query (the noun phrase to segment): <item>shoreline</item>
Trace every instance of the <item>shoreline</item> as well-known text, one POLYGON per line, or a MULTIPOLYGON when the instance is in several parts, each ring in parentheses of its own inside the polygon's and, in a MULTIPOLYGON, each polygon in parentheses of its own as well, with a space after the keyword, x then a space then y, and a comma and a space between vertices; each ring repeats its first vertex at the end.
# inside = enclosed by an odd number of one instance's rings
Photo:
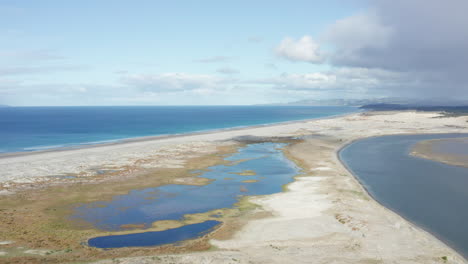
MULTIPOLYGON (((247 202, 256 205, 237 218, 242 224, 235 224, 226 232, 230 235, 208 236, 202 240, 212 245, 212 250, 197 251, 197 247, 170 256, 171 251, 160 251, 151 249, 143 255, 155 255, 164 263, 202 263, 207 259, 222 263, 303 263, 312 258, 321 263, 374 263, 381 262, 406 263, 446 263, 446 258, 452 263, 467 263, 466 259, 432 234, 403 218, 374 199, 341 160, 339 156, 341 149, 355 141, 370 137, 400 134, 423 134, 462 133, 468 133, 467 117, 457 117, 439 118, 437 113, 398 111, 394 112, 374 112, 352 113, 339 117, 327 118, 276 125, 207 133, 197 135, 105 146, 0 159, 0 164, 6 165, 6 170, 0 173, 0 184, 11 176, 22 175, 12 179, 36 179, 39 173, 50 173, 62 171, 110 166, 133 166, 130 171, 140 168, 167 166, 168 170, 187 167, 184 162, 194 154, 199 155, 217 153, 214 147, 231 147, 240 142, 235 139, 250 137, 263 139, 282 138, 298 138, 302 141, 287 147, 285 155, 303 169, 304 174, 295 176, 294 181, 285 187, 286 191, 270 195, 249 198, 247 202)), ((152 257, 139 257, 137 251, 126 251, 128 258, 116 255, 121 263, 133 263, 150 262, 152 257)), ((113 263, 109 258, 98 263, 113 263)), ((84 177, 95 178, 92 173, 84 177)))
MULTIPOLYGON (((468 263, 466 258, 457 251, 448 242, 437 236, 425 228, 414 223, 402 216, 396 211, 393 210, 389 207, 382 203, 373 196, 359 179, 349 168, 345 162, 341 159, 340 154, 343 149, 355 142, 369 138, 385 136, 398 135, 421 135, 430 134, 434 135, 455 134, 465 134, 468 132, 446 133, 448 132, 428 133, 421 132, 417 133, 410 132, 408 133, 386 133, 381 135, 363 136, 359 136, 340 144, 338 148, 334 152, 334 157, 346 171, 350 174, 361 190, 363 190, 369 198, 381 208, 398 217, 400 217, 415 229, 434 239, 444 247, 453 251, 455 255, 458 259, 464 263, 468 263)), ((299 175, 293 178, 296 180, 288 185, 294 184, 303 176, 299 175)), ((443 263, 447 261, 446 256, 441 258, 443 263)), ((282 192, 290 192, 287 188, 282 192)), ((396 112, 408 112, 406 111, 393 111, 396 112)), ((259 199, 253 199, 254 203, 259 199)), ((374 111, 365 111, 368 112, 376 112, 374 111)), ((306 169, 301 166, 301 168, 306 169)), ((454 262, 458 263, 457 261, 454 262)))
MULTIPOLYGON (((355 139, 345 143, 336 151, 336 157, 342 165, 359 185, 364 192, 374 201, 382 207, 399 216, 409 223, 415 228, 437 239, 442 244, 456 252, 461 259, 468 260, 464 255, 455 249, 456 247, 449 242, 430 230, 413 222, 406 217, 401 214, 396 210, 393 209, 389 206, 382 202, 373 195, 372 194, 358 176, 352 172, 352 170, 348 167, 347 163, 342 160, 341 155, 342 150, 356 142, 367 139, 372 138, 389 136, 396 135, 439 135, 441 136, 449 134, 457 134, 462 135, 467 133, 420 133, 416 134, 412 133, 406 134, 389 134, 380 136, 376 136, 366 137, 355 139)), ((410 151, 407 156, 411 156, 413 155, 410 151)), ((431 161, 436 161, 435 159, 431 161)), ((452 166, 457 166, 456 164, 452 166)), ((414 156, 418 157, 417 155, 414 156)))
POLYGON ((0 159, 6 158, 32 155, 53 152, 59 152, 93 148, 117 145, 123 144, 127 144, 150 141, 193 136, 214 134, 222 132, 240 131, 258 128, 271 127, 293 124, 299 124, 317 120, 341 117, 358 113, 363 113, 367 110, 359 110, 342 114, 321 117, 304 119, 278 122, 253 125, 239 126, 223 128, 211 129, 180 133, 167 134, 143 136, 132 137, 112 140, 104 140, 100 143, 87 142, 75 144, 68 146, 53 148, 54 147, 41 150, 9 152, 0 153, 0 159))

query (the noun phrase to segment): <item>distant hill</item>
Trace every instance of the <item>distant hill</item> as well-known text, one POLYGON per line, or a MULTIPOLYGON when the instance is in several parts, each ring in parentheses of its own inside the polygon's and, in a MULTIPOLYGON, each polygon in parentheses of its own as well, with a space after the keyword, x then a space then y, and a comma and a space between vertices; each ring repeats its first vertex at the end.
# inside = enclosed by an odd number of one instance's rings
POLYGON ((282 104, 273 104, 276 105, 295 105, 308 106, 306 105, 315 106, 358 106, 356 107, 373 105, 375 106, 380 105, 382 108, 383 106, 399 108, 398 107, 406 108, 409 107, 419 107, 423 106, 426 107, 449 106, 468 106, 468 101, 455 100, 451 99, 440 99, 436 98, 432 99, 399 98, 397 97, 386 97, 384 98, 351 99, 306 99, 298 101, 282 104))
POLYGON ((407 103, 407 101, 403 99, 391 98, 377 98, 375 99, 306 99, 285 104, 287 105, 300 105, 323 106, 359 106, 371 104, 390 103, 407 103))
POLYGON ((444 112, 452 114, 468 114, 468 105, 447 106, 439 105, 419 105, 397 104, 370 104, 368 105, 364 105, 360 107, 362 109, 376 111, 386 111, 405 110, 428 111, 437 111, 444 112))

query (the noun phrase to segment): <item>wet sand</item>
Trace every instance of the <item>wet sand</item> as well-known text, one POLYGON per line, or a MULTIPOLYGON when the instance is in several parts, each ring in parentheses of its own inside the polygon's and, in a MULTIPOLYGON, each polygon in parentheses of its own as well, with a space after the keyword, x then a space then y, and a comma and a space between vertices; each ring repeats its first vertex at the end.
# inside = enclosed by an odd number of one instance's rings
POLYGON ((411 154, 418 157, 432 160, 456 166, 468 167, 468 155, 453 152, 451 153, 437 150, 437 145, 446 143, 455 144, 460 143, 465 144, 467 138, 462 138, 460 139, 442 139, 428 140, 422 141, 416 144, 412 149, 411 154))
MULTIPOLYGON (((87 260, 107 258, 99 263, 116 263, 114 257, 128 256, 130 258, 118 258, 119 263, 438 263, 467 263, 458 254, 431 235, 374 201, 338 159, 337 152, 348 143, 366 137, 394 134, 441 133, 468 133, 467 117, 454 117, 438 118, 438 113, 398 112, 370 112, 325 119, 246 129, 134 142, 91 148, 0 158, 0 167, 5 168, 0 174, 4 197, 16 197, 26 188, 43 188, 68 181, 79 181, 91 183, 99 179, 101 184, 107 184, 109 177, 125 178, 149 169, 183 170, 194 161, 218 153, 220 147, 226 148, 235 147, 246 142, 239 142, 236 138, 247 136, 259 140, 263 138, 298 137, 302 140, 285 149, 285 154, 303 168, 305 173, 297 177, 294 182, 285 187, 284 193, 249 198, 244 210, 228 220, 225 228, 204 238, 204 244, 194 244, 181 250, 165 251, 159 248, 112 251, 105 254, 96 249, 87 249, 86 257, 77 260, 87 260), (77 179, 61 179, 59 183, 49 175, 75 175, 77 179), (97 174, 97 169, 112 168, 112 173, 97 174)), ((28 254, 23 251, 15 256, 15 260, 50 260, 59 261, 75 259, 52 254, 28 254)), ((7 259, 21 246, 20 242, 5 236, 4 240, 14 240, 10 245, 0 245, 0 252, 6 252, 1 260, 7 259)), ((29 250, 59 250, 40 246, 29 250)), ((85 250, 84 246, 75 250, 85 250)))

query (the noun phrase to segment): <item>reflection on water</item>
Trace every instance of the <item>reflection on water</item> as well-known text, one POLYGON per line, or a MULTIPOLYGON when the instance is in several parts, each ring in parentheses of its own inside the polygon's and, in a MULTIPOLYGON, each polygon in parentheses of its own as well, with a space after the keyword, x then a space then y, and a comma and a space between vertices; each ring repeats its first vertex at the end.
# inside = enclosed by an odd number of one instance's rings
POLYGON ((241 196, 250 195, 262 195, 280 192, 283 185, 291 182, 294 176, 300 173, 299 168, 284 156, 281 150, 286 144, 282 143, 261 143, 252 144, 240 149, 238 153, 226 158, 232 164, 213 166, 199 176, 213 180, 209 184, 202 186, 176 185, 169 185, 139 190, 132 190, 128 194, 116 196, 110 201, 103 201, 86 204, 77 207, 71 218, 87 222, 102 230, 113 231, 121 230, 125 226, 137 225, 144 228, 150 227, 153 222, 161 220, 180 220, 187 214, 202 213, 217 209, 231 207, 238 201, 241 196))
POLYGON ((459 167, 410 156, 409 153, 414 144, 420 141, 433 139, 466 137, 468 135, 447 134, 445 135, 407 135, 376 137, 358 141, 344 148, 340 153, 340 157, 373 196, 384 205, 394 210, 406 218, 426 229, 448 243, 466 257, 468 253, 468 227, 465 222, 468 217, 467 205, 468 201, 468 168, 459 167))

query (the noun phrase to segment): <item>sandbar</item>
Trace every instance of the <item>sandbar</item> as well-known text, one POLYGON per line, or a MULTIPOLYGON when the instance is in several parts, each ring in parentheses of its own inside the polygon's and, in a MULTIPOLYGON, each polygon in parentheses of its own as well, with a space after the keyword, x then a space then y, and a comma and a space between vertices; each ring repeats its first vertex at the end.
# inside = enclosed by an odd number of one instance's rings
MULTIPOLYGON (((284 187, 285 191, 277 194, 247 198, 241 210, 232 213, 221 230, 205 237, 202 244, 183 245, 177 250, 161 247, 148 249, 116 250, 106 253, 81 245, 68 252, 63 248, 52 248, 53 232, 45 240, 44 245, 26 250, 48 250, 55 253, 35 256, 32 262, 49 261, 86 261, 95 260, 99 263, 222 263, 467 263, 463 257, 430 234, 374 201, 349 171, 342 164, 336 155, 342 147, 356 140, 368 137, 395 134, 452 133, 468 133, 467 116, 445 117, 435 112, 392 111, 355 113, 337 117, 242 129, 146 140, 88 148, 64 150, 0 158, 0 180, 2 197, 15 197, 24 194, 24 190, 38 190, 64 184, 72 186, 96 183, 103 185, 111 184, 112 180, 145 177, 133 175, 151 170, 179 171, 175 178, 167 179, 168 183, 178 179, 190 185, 190 177, 184 176, 188 168, 204 170, 216 156, 219 162, 223 162, 220 158, 246 142, 238 139, 245 137, 269 140, 287 140, 298 139, 283 149, 285 154, 305 172, 295 177, 295 181, 284 187), (53 175, 70 175, 77 178, 58 178, 53 175), (100 174, 96 171, 108 168, 112 172, 100 174), (207 166, 195 166, 197 161, 204 162, 207 166)), ((5 254, 0 258, 26 262, 32 259, 17 253, 22 242, 20 235, 16 238, 1 237, 15 242, 0 247, 5 254)), ((91 234, 96 234, 88 229, 82 229, 91 234)))
POLYGON ((468 167, 468 155, 452 152, 444 152, 437 150, 437 145, 446 143, 455 144, 466 145, 467 138, 453 138, 451 139, 443 139, 425 140, 417 143, 413 148, 411 154, 417 157, 423 158, 444 163, 451 165, 457 166, 468 167))

